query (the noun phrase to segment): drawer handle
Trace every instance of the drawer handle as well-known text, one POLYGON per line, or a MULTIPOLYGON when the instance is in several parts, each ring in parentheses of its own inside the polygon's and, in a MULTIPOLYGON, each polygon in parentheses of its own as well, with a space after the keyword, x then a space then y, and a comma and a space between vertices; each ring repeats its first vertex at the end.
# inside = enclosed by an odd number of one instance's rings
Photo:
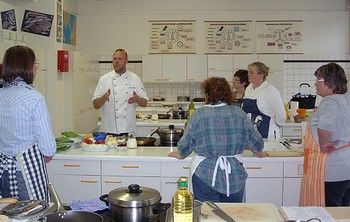
POLYGON ((134 169, 135 168, 139 168, 139 166, 122 166, 122 168, 130 168, 134 169))
POLYGON ((64 164, 64 167, 80 167, 80 164, 64 164))
POLYGON ((97 183, 97 180, 81 180, 82 183, 97 183))
POLYGON ((121 181, 105 181, 106 184, 120 184, 123 182, 121 181))
POLYGON ((187 166, 184 166, 183 169, 188 170, 191 168, 187 166))
POLYGON ((262 169, 262 167, 258 167, 260 166, 256 167, 246 167, 247 170, 258 170, 262 169))
POLYGON ((302 131, 301 128, 297 128, 299 129, 293 129, 293 131, 298 131, 298 132, 302 131))

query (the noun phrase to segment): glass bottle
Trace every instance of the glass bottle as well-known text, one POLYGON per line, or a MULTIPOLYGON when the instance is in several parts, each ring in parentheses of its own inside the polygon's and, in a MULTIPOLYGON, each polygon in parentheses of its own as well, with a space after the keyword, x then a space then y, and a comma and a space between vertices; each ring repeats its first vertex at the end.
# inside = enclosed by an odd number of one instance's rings
POLYGON ((180 177, 178 182, 179 186, 178 190, 174 194, 172 202, 173 206, 173 212, 174 222, 192 222, 193 220, 193 201, 194 203, 193 197, 191 193, 188 189, 188 182, 186 177, 180 177))
POLYGON ((194 111, 195 111, 195 107, 193 101, 193 99, 191 99, 189 106, 189 117, 191 117, 192 116, 194 111))

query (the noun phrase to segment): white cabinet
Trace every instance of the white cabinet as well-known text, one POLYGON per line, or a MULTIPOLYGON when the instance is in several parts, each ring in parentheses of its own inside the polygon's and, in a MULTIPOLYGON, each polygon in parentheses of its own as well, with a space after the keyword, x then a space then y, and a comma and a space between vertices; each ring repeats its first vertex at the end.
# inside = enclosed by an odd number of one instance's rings
POLYGON ((301 125, 296 123, 296 124, 283 125, 282 128, 282 137, 285 138, 302 138, 302 130, 301 125))
POLYGON ((142 58, 142 80, 144 83, 151 82, 160 82, 164 79, 162 78, 163 66, 162 55, 143 55, 142 58))
POLYGON ((173 163, 166 162, 162 162, 161 165, 161 190, 162 202, 171 202, 173 194, 175 193, 178 188, 178 181, 179 177, 190 177, 189 173, 190 161, 185 159, 186 160, 180 160, 177 162, 171 162, 173 163))
POLYGON ((102 193, 108 193, 112 190, 121 187, 127 187, 131 184, 137 184, 141 186, 154 188, 159 191, 160 189, 160 162, 147 162, 125 161, 121 162, 113 161, 102 161, 102 193))
POLYGON ((237 71, 239 69, 247 69, 248 65, 254 62, 259 61, 259 59, 258 55, 234 55, 233 63, 234 71, 237 71))
POLYGON ((244 163, 245 167, 248 174, 248 178, 246 184, 246 202, 251 203, 272 203, 278 206, 282 206, 282 195, 283 173, 283 163, 260 163, 244 163))
POLYGON ((298 206, 299 204, 300 189, 301 185, 301 180, 303 172, 303 163, 301 162, 290 162, 292 163, 287 162, 289 163, 284 163, 284 171, 283 192, 283 206, 298 206))
POLYGON ((269 74, 267 78, 268 81, 274 86, 278 89, 281 94, 283 93, 283 79, 284 81, 283 74, 284 76, 283 67, 283 55, 279 55, 273 54, 274 55, 268 54, 260 54, 259 57, 259 61, 262 62, 270 68, 269 74))
POLYGON ((226 78, 228 81, 232 81, 233 76, 234 72, 233 59, 233 55, 208 55, 208 77, 214 77, 212 76, 222 77, 226 78))
POLYGON ((163 81, 166 82, 185 82, 186 80, 186 74, 187 72, 186 67, 187 67, 186 63, 187 63, 186 59, 186 55, 163 55, 163 81))
POLYGON ((207 76, 208 71, 207 66, 207 56, 205 55, 187 55, 187 81, 201 82, 202 81, 206 79, 208 75, 207 76))
POLYGON ((96 198, 101 195, 101 172, 100 161, 74 160, 53 160, 47 164, 50 182, 54 185, 60 199, 64 203, 69 203, 73 200, 80 199, 85 199, 96 198))

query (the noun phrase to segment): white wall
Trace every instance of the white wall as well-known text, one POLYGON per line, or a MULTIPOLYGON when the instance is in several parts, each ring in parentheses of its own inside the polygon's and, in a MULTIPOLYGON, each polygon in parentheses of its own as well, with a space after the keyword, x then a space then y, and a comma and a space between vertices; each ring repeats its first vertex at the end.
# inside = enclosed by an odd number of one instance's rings
POLYGON ((205 31, 203 21, 212 20, 224 21, 251 20, 291 20, 296 19, 303 20, 303 53, 308 54, 318 54, 323 53, 336 54, 349 53, 349 14, 346 9, 346 0, 331 1, 327 0, 297 0, 293 1, 279 0, 249 0, 245 1, 239 0, 180 0, 176 1, 164 0, 141 1, 135 0, 127 1, 115 0, 93 1, 85 0, 78 2, 79 19, 78 24, 78 50, 101 55, 109 55, 117 48, 125 48, 131 54, 137 55, 148 54, 148 21, 161 19, 193 19, 197 21, 196 44, 197 54, 204 54, 205 31))

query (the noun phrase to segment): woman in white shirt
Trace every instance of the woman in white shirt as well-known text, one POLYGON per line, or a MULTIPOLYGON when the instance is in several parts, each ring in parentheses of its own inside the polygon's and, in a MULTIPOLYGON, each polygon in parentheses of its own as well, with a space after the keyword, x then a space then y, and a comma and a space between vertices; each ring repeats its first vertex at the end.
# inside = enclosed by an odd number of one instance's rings
POLYGON ((243 109, 251 118, 253 122, 256 126, 259 132, 262 134, 263 138, 279 138, 281 134, 280 133, 280 128, 285 121, 286 117, 283 101, 281 97, 280 92, 272 85, 266 80, 269 72, 269 68, 263 63, 259 62, 255 62, 248 65, 248 77, 250 84, 246 89, 243 104, 243 109))

